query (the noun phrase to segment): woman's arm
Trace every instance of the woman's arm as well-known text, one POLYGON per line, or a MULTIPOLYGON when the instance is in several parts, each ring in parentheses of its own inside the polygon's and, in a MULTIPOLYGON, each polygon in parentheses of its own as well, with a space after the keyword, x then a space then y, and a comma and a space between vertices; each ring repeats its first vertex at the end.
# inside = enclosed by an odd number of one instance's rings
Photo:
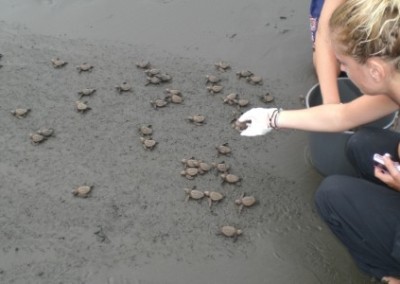
POLYGON ((307 109, 282 111, 279 115, 277 122, 277 126, 280 128, 287 128, 311 131, 332 132, 338 132, 345 131, 370 122, 374 121, 399 109, 398 104, 393 101, 388 97, 384 95, 378 95, 372 96, 368 95, 364 95, 346 104, 326 105, 321 105, 307 109))
POLYGON ((333 12, 341 3, 345 2, 345 0, 325 0, 318 23, 318 27, 315 40, 314 63, 320 86, 324 104, 329 104, 340 103, 339 93, 337 83, 337 78, 339 71, 339 67, 330 43, 329 32, 329 20, 333 12))

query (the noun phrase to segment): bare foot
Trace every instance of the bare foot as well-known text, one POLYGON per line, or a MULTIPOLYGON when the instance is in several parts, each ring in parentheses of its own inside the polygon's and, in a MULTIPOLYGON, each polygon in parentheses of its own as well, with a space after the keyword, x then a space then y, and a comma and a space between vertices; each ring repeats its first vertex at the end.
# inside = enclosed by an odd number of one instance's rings
POLYGON ((382 282, 384 283, 393 284, 400 284, 400 279, 388 276, 386 276, 382 278, 382 282))

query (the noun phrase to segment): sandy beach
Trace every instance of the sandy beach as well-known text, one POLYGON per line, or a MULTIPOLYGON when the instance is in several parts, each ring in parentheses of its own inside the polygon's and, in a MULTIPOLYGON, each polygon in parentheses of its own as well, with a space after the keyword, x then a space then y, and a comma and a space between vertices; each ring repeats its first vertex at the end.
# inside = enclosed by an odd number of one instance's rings
POLYGON ((308 133, 281 129, 262 137, 244 138, 230 125, 232 120, 250 107, 304 108, 300 99, 315 83, 308 28, 308 1, 268 1, 120 0, 114 1, 4 0, 0 14, 0 108, 1 153, 0 166, 0 283, 127 283, 137 284, 230 283, 299 283, 303 284, 369 283, 369 277, 360 272, 347 252, 316 213, 313 197, 322 177, 307 161, 308 133), (210 163, 223 161, 230 165, 232 173, 242 178, 240 185, 223 183, 215 168, 190 180, 180 174, 184 167, 180 160, 192 157, 210 163), (225 198, 210 209, 206 200, 185 202, 184 187, 222 192, 225 198), (147 59, 151 66, 173 76, 170 82, 146 85, 147 74, 134 64, 147 59), (165 88, 180 90, 184 101, 180 104, 171 104, 155 110, 149 102, 165 97, 165 88), (152 151, 144 149, 138 127, 151 124, 157 145, 152 151), (31 143, 29 135, 43 127, 54 128, 54 136, 37 145, 31 143), (76 112, 75 103, 80 97, 77 92, 85 88, 96 88, 95 94, 82 98, 91 109, 85 113, 76 112), (258 204, 239 213, 235 200, 244 192, 257 198, 258 204), (236 77, 236 72, 247 68, 264 79, 262 85, 254 85, 236 77), (236 241, 217 234, 220 227, 228 224, 244 230, 236 241), (223 99, 233 91, 251 103, 241 109, 225 103, 223 99), (206 74, 221 78, 222 92, 214 94, 207 92, 206 74), (74 197, 72 190, 81 185, 89 185, 94 187, 88 198, 74 197), (205 115, 206 123, 200 126, 190 123, 187 118, 196 114, 205 115), (218 155, 216 147, 227 142, 232 151, 228 156, 218 155), (17 118, 10 113, 17 108, 32 109, 25 118, 17 118), (226 72, 218 71, 213 64, 223 60, 232 66, 226 72), (133 86, 129 92, 119 93, 115 87, 124 81, 133 86), (57 57, 69 63, 61 68, 53 68, 50 60, 57 57), (78 72, 77 66, 85 62, 94 66, 90 72, 78 72), (267 92, 276 99, 267 105, 258 98, 267 92))

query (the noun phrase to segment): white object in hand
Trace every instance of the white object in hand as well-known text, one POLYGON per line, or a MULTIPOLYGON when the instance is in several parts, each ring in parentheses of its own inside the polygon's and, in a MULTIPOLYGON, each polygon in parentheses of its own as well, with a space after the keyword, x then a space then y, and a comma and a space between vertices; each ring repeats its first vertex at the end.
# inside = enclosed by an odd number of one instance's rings
POLYGON ((263 135, 267 133, 273 129, 271 125, 270 121, 274 113, 275 113, 279 110, 276 108, 253 108, 241 115, 238 120, 240 122, 246 122, 247 128, 242 131, 240 135, 245 136, 256 136, 263 135))

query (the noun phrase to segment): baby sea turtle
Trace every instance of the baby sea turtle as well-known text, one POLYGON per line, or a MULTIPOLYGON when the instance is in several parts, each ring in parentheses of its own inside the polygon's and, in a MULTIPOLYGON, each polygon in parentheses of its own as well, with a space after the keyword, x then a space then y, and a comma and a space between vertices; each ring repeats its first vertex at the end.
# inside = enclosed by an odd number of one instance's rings
POLYGON ((83 96, 89 96, 96 92, 96 89, 90 88, 85 88, 80 91, 78 91, 78 93, 82 99, 83 96))
POLYGON ((242 122, 236 119, 235 119, 231 122, 233 122, 232 125, 233 128, 240 132, 246 129, 247 129, 249 123, 250 125, 251 121, 251 120, 244 121, 242 122))
POLYGON ((43 135, 36 133, 32 133, 28 136, 30 136, 31 142, 32 144, 36 145, 41 143, 45 141, 47 138, 43 135))
POLYGON ((248 76, 246 80, 251 84, 256 85, 261 85, 263 81, 262 77, 254 75, 253 75, 249 77, 248 76))
POLYGON ((78 66, 77 67, 77 71, 78 69, 79 73, 84 72, 88 72, 93 71, 91 70, 95 67, 94 66, 90 64, 85 62, 86 63, 83 63, 78 66))
POLYGON ((221 177, 223 181, 221 182, 225 183, 226 182, 230 184, 236 184, 240 182, 241 180, 241 178, 233 174, 228 173, 224 173, 219 176, 221 177))
POLYGON ((53 58, 52 57, 51 62, 54 68, 60 68, 68 64, 67 63, 67 62, 63 60, 59 59, 61 58, 55 57, 57 58, 53 58))
POLYGON ((44 128, 40 128, 37 132, 36 130, 36 133, 43 136, 47 138, 53 136, 54 132, 54 129, 53 128, 49 128, 43 127, 44 128))
POLYGON ((237 102, 238 94, 236 93, 232 93, 228 94, 224 99, 223 97, 223 102, 227 104, 232 105, 237 104, 237 102))
POLYGON ((210 86, 207 86, 206 89, 207 89, 209 93, 213 94, 218 93, 222 91, 224 87, 220 85, 214 85, 210 86))
POLYGON ((115 86, 116 90, 120 93, 127 92, 131 90, 132 88, 132 86, 127 82, 125 81, 123 82, 119 85, 115 86))
POLYGON ((201 191, 196 189, 195 185, 194 187, 190 188, 184 188, 184 190, 186 194, 185 202, 186 202, 190 199, 198 200, 202 199, 205 195, 204 192, 201 191))
POLYGON ((238 79, 243 78, 247 78, 253 75, 253 72, 250 71, 245 69, 246 70, 243 70, 236 72, 236 77, 237 75, 238 79))
POLYGON ((158 85, 162 82, 161 79, 157 78, 159 77, 152 76, 154 77, 147 77, 146 80, 147 80, 145 84, 146 86, 150 84, 157 85, 158 85))
POLYGON ((217 69, 217 70, 222 71, 223 71, 223 72, 228 70, 229 68, 230 70, 230 65, 227 63, 223 61, 220 61, 214 64, 217 69))
POLYGON ((206 75, 207 82, 205 83, 209 83, 214 84, 219 82, 222 80, 218 77, 213 75, 206 75))
POLYGON ((152 125, 143 125, 139 127, 139 131, 142 136, 147 136, 152 134, 153 132, 152 125))
POLYGON ((221 193, 213 191, 204 191, 204 195, 208 197, 208 202, 210 209, 213 203, 214 202, 220 202, 224 197, 225 196, 221 193))
POLYGON ((222 226, 219 231, 218 234, 220 234, 224 236, 229 238, 233 238, 234 241, 236 241, 238 236, 239 236, 243 233, 241 229, 238 229, 233 226, 227 225, 223 226, 222 226))
POLYGON ((182 159, 181 161, 185 166, 185 168, 197 168, 199 165, 200 161, 195 159, 196 158, 192 157, 188 159, 182 159))
POLYGON ((208 172, 211 168, 211 166, 209 164, 202 161, 200 161, 198 165, 199 174, 204 174, 208 172))
POLYGON ((181 104, 183 102, 183 98, 181 94, 177 95, 178 94, 167 94, 166 96, 166 100, 169 102, 176 104, 181 104))
POLYGON ((93 186, 83 185, 78 187, 77 186, 74 190, 73 188, 72 194, 77 197, 85 198, 89 197, 90 194, 93 188, 93 186))
POLYGON ((158 78, 161 82, 165 83, 166 82, 170 82, 172 80, 172 76, 170 74, 166 73, 159 72, 161 73, 154 75, 157 79, 158 78))
POLYGON ((254 196, 245 196, 245 193, 241 193, 243 194, 239 197, 241 198, 235 200, 235 204, 239 206, 239 215, 244 207, 250 207, 254 205, 257 202, 254 196))
POLYGON ((75 102, 75 106, 77 111, 83 113, 84 113, 89 110, 91 109, 88 105, 86 101, 81 101, 79 100, 75 102))
POLYGON ((161 72, 160 69, 152 68, 153 69, 148 69, 144 71, 144 73, 151 77, 156 75, 160 73, 161 72))
POLYGON ((264 103, 270 103, 274 101, 274 97, 269 93, 267 93, 265 94, 261 96, 260 95, 260 100, 264 103))
POLYGON ((190 122, 196 125, 200 126, 205 124, 205 118, 206 120, 205 116, 197 114, 196 115, 190 116, 187 118, 189 122, 190 122))
POLYGON ((190 180, 194 179, 194 177, 198 175, 199 171, 198 172, 198 168, 193 168, 189 167, 187 168, 182 171, 181 170, 181 175, 186 177, 186 178, 190 180))
POLYGON ((26 117, 26 115, 32 110, 28 108, 18 108, 10 112, 14 115, 14 116, 18 118, 22 118, 26 117))
POLYGON ((236 104, 238 108, 243 107, 245 107, 249 105, 249 100, 247 99, 240 98, 242 99, 237 100, 237 104, 236 104))
POLYGON ((215 163, 215 162, 211 164, 216 170, 217 168, 217 171, 223 173, 227 173, 229 171, 230 167, 229 165, 224 162, 226 161, 221 161, 223 162, 215 163))
POLYGON ((231 150, 228 143, 225 143, 221 145, 216 147, 217 151, 218 151, 218 155, 230 155, 231 151, 231 150))
POLYGON ((156 109, 164 107, 168 105, 168 102, 166 100, 162 99, 157 99, 150 101, 150 103, 154 109, 156 109))
POLYGON ((138 62, 134 65, 137 65, 135 66, 141 69, 149 69, 150 67, 150 62, 146 60, 145 60, 138 62))
POLYGON ((157 142, 153 139, 151 138, 153 137, 140 137, 141 143, 142 141, 143 147, 147 150, 153 150, 157 144, 159 142, 157 142))
POLYGON ((176 89, 172 89, 166 88, 164 92, 168 95, 181 95, 181 91, 176 89))

